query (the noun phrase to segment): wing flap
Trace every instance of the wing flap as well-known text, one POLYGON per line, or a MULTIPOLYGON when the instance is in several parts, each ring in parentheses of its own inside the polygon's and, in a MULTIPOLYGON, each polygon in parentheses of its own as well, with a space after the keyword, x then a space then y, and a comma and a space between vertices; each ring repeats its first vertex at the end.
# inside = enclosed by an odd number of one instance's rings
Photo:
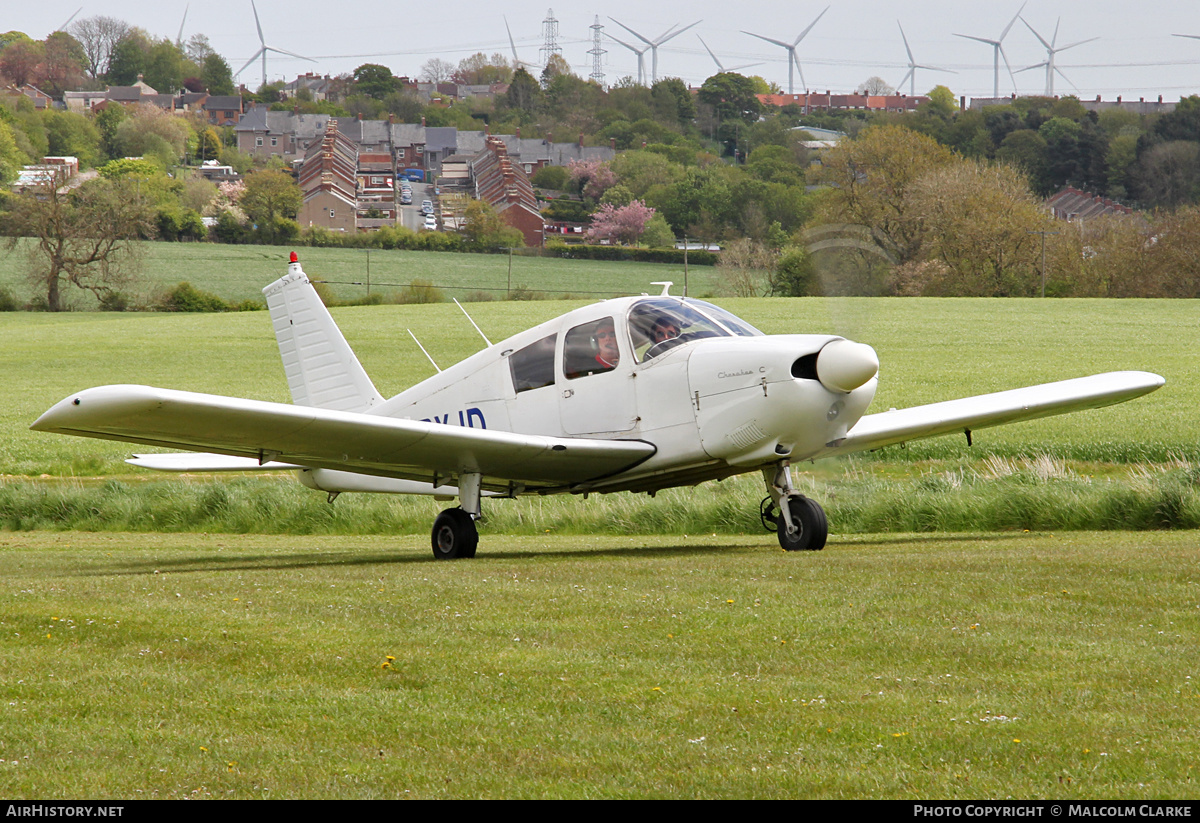
POLYGON ((304 468, 297 465, 270 461, 264 462, 251 458, 208 453, 184 453, 182 454, 135 454, 125 462, 140 468, 164 472, 252 472, 294 470, 304 468))
POLYGON ((866 415, 850 430, 847 436, 816 456, 821 457, 871 450, 912 440, 989 427, 1115 404, 1149 393, 1164 385, 1165 380, 1160 376, 1145 371, 1113 372, 904 409, 866 415))
POLYGON ((31 427, 35 430, 115 440, 307 466, 427 481, 477 471, 486 479, 540 486, 572 484, 611 475, 653 456, 656 447, 643 441, 560 438, 478 429, 358 413, 242 399, 132 385, 96 387, 67 397, 43 414, 31 427))

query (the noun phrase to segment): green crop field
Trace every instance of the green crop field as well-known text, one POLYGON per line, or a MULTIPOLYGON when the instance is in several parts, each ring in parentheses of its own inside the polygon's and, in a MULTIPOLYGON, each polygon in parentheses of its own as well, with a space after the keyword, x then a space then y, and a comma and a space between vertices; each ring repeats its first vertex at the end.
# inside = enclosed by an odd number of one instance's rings
MULTIPOLYGON (((484 295, 502 299, 509 288, 524 287, 537 297, 585 296, 594 299, 659 290, 650 285, 653 281, 671 280, 684 285, 683 265, 555 259, 513 255, 511 263, 507 255, 463 254, 410 251, 291 247, 156 242, 143 244, 142 276, 128 290, 138 303, 149 304, 159 294, 182 281, 233 302, 262 299, 261 288, 284 274, 289 251, 297 251, 310 278, 329 282, 335 295, 344 300, 358 299, 370 292, 388 295, 398 292, 415 280, 429 281, 443 290, 446 299, 477 299, 484 295)), ((21 247, 11 252, 0 248, 0 285, 23 303, 35 296, 26 281, 26 257, 21 247)), ((706 294, 712 291, 715 268, 689 266, 688 279, 691 294, 706 294)), ((98 304, 88 291, 67 292, 69 303, 81 310, 94 310, 98 304)))
MULTIPOLYGON (((768 333, 839 331, 874 346, 881 359, 880 383, 873 412, 1112 370, 1141 369, 1163 374, 1168 385, 1149 396, 1117 407, 977 432, 975 449, 968 451, 962 438, 948 437, 884 451, 879 457, 907 464, 923 459, 982 455, 994 450, 1009 457, 1046 453, 1075 460, 1126 463, 1200 457, 1200 385, 1194 353, 1200 346, 1195 302, 1160 300, 1103 300, 803 298, 718 301, 768 333)), ((26 428, 38 414, 74 390, 109 383, 137 383, 286 402, 289 398, 268 315, 263 312, 211 315, 72 313, 57 315, 21 312, 0 314, 0 363, 7 390, 0 402, 0 472, 8 474, 105 474, 120 470, 127 445, 31 433, 26 428)), ((411 329, 438 363, 448 366, 484 345, 454 304, 336 308, 333 314, 381 391, 392 395, 434 372, 407 333, 411 329)), ((474 303, 471 314, 490 339, 497 340, 581 304, 567 301, 474 303)))

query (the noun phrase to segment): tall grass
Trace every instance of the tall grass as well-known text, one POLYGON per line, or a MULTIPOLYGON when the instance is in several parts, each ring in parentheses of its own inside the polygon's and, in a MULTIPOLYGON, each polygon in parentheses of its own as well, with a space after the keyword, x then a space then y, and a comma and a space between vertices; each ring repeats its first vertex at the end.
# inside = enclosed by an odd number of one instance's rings
MULTIPOLYGON (((826 507, 834 533, 1188 529, 1200 527, 1200 467, 1142 468, 1116 476, 1094 478, 1070 472, 1051 476, 1032 463, 998 476, 986 468, 961 467, 929 472, 917 478, 891 478, 858 468, 828 479, 803 478, 801 488, 826 507)), ((427 531, 438 509, 447 505, 425 498, 343 494, 332 504, 287 477, 82 482, 9 480, 0 484, 0 529, 21 530, 145 531, 286 534, 419 534, 427 531)), ((763 531, 757 512, 764 493, 758 478, 750 476, 707 485, 705 494, 670 489, 653 499, 626 494, 592 496, 587 500, 564 496, 485 501, 484 534, 751 534, 763 531)))

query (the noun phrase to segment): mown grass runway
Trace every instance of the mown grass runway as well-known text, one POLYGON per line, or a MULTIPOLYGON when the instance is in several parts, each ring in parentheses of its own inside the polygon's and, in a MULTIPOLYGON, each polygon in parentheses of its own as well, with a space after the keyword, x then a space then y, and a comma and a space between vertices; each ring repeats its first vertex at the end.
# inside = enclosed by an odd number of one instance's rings
POLYGON ((0 566, 5 605, 0 621, 5 674, 0 684, 0 795, 37 798, 282 798, 585 797, 1200 798, 1200 676, 1193 654, 1200 618, 1194 533, 1055 533, 835 538, 823 553, 789 555, 763 539, 729 536, 496 538, 474 563, 431 563, 425 538, 49 533, 4 534, 0 566))

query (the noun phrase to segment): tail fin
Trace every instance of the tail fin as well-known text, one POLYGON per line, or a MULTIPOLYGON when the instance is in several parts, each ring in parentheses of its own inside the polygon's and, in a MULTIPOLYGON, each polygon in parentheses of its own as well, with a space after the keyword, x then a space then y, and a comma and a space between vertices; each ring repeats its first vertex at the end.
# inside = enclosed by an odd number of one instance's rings
POLYGON ((295 404, 341 411, 363 412, 380 403, 382 399, 294 256, 287 274, 264 289, 291 394, 295 404))

